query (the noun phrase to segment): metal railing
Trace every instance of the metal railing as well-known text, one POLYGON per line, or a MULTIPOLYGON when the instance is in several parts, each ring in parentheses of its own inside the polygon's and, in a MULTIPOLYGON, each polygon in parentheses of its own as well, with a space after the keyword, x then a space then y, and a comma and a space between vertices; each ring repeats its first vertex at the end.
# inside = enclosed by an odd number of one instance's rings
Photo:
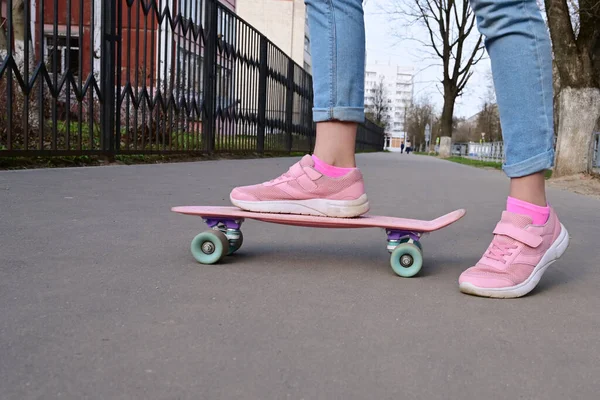
MULTIPOLYGON (((483 143, 474 143, 473 142, 466 144, 461 144, 462 148, 468 150, 460 152, 458 150, 455 155, 486 161, 505 162, 505 155, 503 142, 483 143)), ((595 132, 592 143, 592 168, 596 170, 600 170, 600 132, 595 132)))
MULTIPOLYGON (((17 0, 2 0, 2 27, 6 45, 0 51, 0 156, 173 153, 274 152, 311 151, 314 145, 315 130, 312 118, 312 77, 264 36, 234 13, 231 9, 215 0, 183 0, 176 2, 148 0, 108 0, 104 1, 62 0, 24 1, 24 8, 12 7, 17 0)), ((383 150, 384 131, 368 121, 360 127, 357 142, 358 150, 383 150)))
POLYGON ((466 156, 470 158, 477 159, 482 161, 505 162, 504 142, 497 142, 479 143, 471 142, 466 145, 467 151, 466 156))

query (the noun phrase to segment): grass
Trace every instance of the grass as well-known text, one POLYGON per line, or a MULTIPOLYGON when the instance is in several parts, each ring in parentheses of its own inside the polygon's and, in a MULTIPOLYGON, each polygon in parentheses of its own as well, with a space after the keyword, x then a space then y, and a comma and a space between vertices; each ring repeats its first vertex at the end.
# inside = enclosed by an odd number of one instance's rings
MULTIPOLYGON (((249 159, 266 158, 289 157, 301 157, 308 153, 304 151, 293 151, 290 153, 274 150, 267 150, 262 154, 248 150, 250 151, 233 152, 219 151, 211 155, 205 154, 200 152, 196 153, 170 154, 121 154, 117 155, 112 159, 99 155, 59 156, 19 157, 4 157, 0 156, 0 170, 30 169, 37 168, 54 168, 88 166, 97 166, 114 164, 121 165, 151 164, 204 161, 208 160, 231 159, 249 159)), ((372 151, 357 151, 357 153, 366 153, 372 151)))
MULTIPOLYGON (((97 166, 113 164, 123 165, 152 164, 184 162, 192 162, 209 160, 230 159, 249 159, 266 158, 289 157, 303 157, 308 152, 293 151, 289 153, 265 150, 265 154, 259 154, 253 151, 243 152, 220 152, 210 155, 200 153, 192 154, 187 153, 181 154, 126 154, 116 155, 112 161, 103 156, 88 155, 76 156, 2 157, 0 155, 0 170, 30 169, 37 168, 54 168, 88 166, 97 166)), ((357 151, 357 153, 367 153, 372 151, 357 151)))
MULTIPOLYGON (((71 148, 76 149, 79 145, 79 129, 81 129, 81 146, 82 150, 94 149, 98 149, 100 145, 100 128, 99 124, 92 124, 92 131, 90 131, 90 124, 83 122, 71 122, 68 124, 64 121, 57 121, 56 124, 57 138, 60 142, 61 138, 66 141, 66 135, 69 130, 69 144, 71 148)), ((51 132, 54 131, 52 127, 46 129, 51 132)), ((66 146, 66 143, 62 144, 66 146)))
POLYGON ((303 157, 308 152, 293 151, 290 153, 274 152, 265 150, 264 154, 259 154, 255 152, 238 152, 234 153, 220 152, 210 155, 200 153, 194 154, 120 154, 115 156, 114 160, 110 160, 103 156, 65 156, 59 157, 55 156, 51 157, 0 157, 0 170, 5 169, 13 170, 18 169, 47 168, 81 167, 88 166, 96 166, 114 164, 120 165, 153 164, 202 161, 209 160, 236 159, 271 158, 282 157, 303 157))
MULTIPOLYGON (((462 157, 453 156, 445 160, 457 163, 470 166, 482 168, 493 168, 501 171, 503 165, 501 162, 487 161, 476 160, 462 157)), ((545 170, 545 178, 548 179, 552 178, 553 170, 545 170)))
POLYGON ((502 162, 486 161, 476 160, 462 157, 452 156, 446 160, 466 165, 483 168, 487 168, 502 169, 502 162))
MULTIPOLYGON (((287 134, 283 133, 270 134, 265 135, 265 150, 263 154, 256 153, 257 136, 253 134, 238 133, 233 137, 217 134, 215 141, 215 154, 207 155, 204 151, 204 144, 199 132, 174 131, 156 141, 154 134, 145 133, 145 141, 142 147, 140 132, 131 133, 137 140, 137 148, 133 142, 127 142, 127 131, 125 127, 121 127, 121 154, 110 157, 99 154, 101 134, 99 124, 93 124, 91 131, 88 123, 57 121, 54 126, 47 125, 45 132, 46 139, 43 145, 43 150, 50 150, 53 131, 56 127, 56 146, 58 150, 87 151, 93 150, 97 153, 69 156, 30 156, 2 157, 2 145, 0 145, 0 169, 24 169, 106 165, 113 163, 126 165, 223 159, 265 158, 286 156, 299 157, 307 153, 314 140, 303 135, 292 134, 292 152, 287 152, 287 134), (172 150, 186 152, 182 154, 159 154, 163 149, 163 139, 166 151, 172 150), (67 130, 71 133, 67 147, 67 130), (138 151, 151 154, 133 154, 138 151), (81 142, 78 134, 81 128, 81 142)), ((31 139, 30 150, 39 149, 39 140, 31 139)), ((17 144, 13 150, 23 150, 17 144)), ((359 151, 357 153, 373 152, 371 150, 359 151)))
POLYGON ((52 157, 0 157, 0 169, 17 169, 40 168, 74 167, 79 166, 101 165, 102 161, 97 157, 84 155, 84 156, 52 157))

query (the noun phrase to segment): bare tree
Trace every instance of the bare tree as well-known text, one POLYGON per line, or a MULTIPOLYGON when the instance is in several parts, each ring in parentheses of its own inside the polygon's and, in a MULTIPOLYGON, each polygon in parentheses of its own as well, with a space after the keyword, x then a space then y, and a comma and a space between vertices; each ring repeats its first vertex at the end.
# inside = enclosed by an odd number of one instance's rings
POLYGON ((418 22, 428 33, 428 41, 422 43, 431 49, 434 57, 440 60, 443 68, 443 76, 442 80, 444 103, 441 118, 441 136, 452 136, 453 128, 453 114, 457 97, 461 96, 473 73, 473 68, 483 57, 485 53, 482 36, 476 29, 476 20, 473 12, 469 5, 469 0, 397 0, 396 14, 408 18, 408 23, 418 22))
POLYGON ((486 91, 482 99, 482 104, 477 117, 476 126, 476 131, 472 136, 476 140, 481 140, 481 133, 485 133, 485 140, 494 142, 502 140, 502 132, 499 111, 496 101, 496 94, 492 75, 490 70, 485 77, 486 83, 486 91))
POLYGON ((477 131, 476 124, 466 119, 459 120, 453 133, 453 142, 469 142, 478 140, 476 136, 478 135, 477 131))
POLYGON ((408 110, 406 122, 407 125, 406 129, 408 137, 412 138, 412 143, 415 148, 420 148, 421 145, 425 143, 425 127, 429 124, 431 129, 434 122, 437 118, 435 114, 434 106, 429 98, 425 97, 414 102, 408 110))
POLYGON ((485 139, 493 142, 502 140, 502 135, 498 108, 497 104, 484 102, 477 119, 477 136, 485 132, 485 139))
POLYGON ((382 76, 379 81, 371 93, 373 96, 368 96, 370 100, 366 107, 366 115, 368 119, 385 129, 387 129, 390 121, 389 112, 390 105, 389 98, 384 82, 384 78, 382 76))
POLYGON ((600 1, 596 0, 544 0, 559 81, 558 108, 558 134, 555 176, 562 176, 590 172, 592 167, 592 149, 593 131, 600 118, 600 1))

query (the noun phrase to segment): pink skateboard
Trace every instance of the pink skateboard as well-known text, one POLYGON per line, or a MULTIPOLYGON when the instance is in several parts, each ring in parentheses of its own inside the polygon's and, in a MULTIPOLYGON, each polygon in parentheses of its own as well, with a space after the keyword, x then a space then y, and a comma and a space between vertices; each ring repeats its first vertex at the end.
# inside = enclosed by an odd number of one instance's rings
POLYGON ((245 219, 251 219, 271 223, 303 227, 326 228, 382 228, 386 230, 387 236, 387 248, 391 255, 391 266, 396 274, 403 277, 411 277, 417 274, 421 269, 423 261, 420 240, 423 235, 443 228, 452 224, 462 218, 466 213, 464 209, 457 210, 433 220, 429 221, 383 216, 366 215, 355 218, 336 218, 302 215, 257 213, 244 211, 236 207, 186 206, 188 207, 175 207, 171 210, 177 213, 202 217, 210 229, 196 236, 191 243, 191 252, 195 259, 202 264, 215 264, 227 255, 232 254, 239 250, 243 242, 241 226, 245 219))

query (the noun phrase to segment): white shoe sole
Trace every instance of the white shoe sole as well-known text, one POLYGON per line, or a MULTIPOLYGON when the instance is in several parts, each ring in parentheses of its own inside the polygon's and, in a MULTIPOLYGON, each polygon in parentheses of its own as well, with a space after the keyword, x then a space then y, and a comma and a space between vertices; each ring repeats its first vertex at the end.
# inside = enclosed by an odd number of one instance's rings
POLYGON ((561 233, 554 243, 550 247, 536 266, 529 278, 520 284, 511 287, 503 288, 484 288, 478 287, 470 283, 462 283, 458 286, 461 292, 482 297, 497 298, 516 298, 521 297, 529 293, 536 287, 547 268, 562 256, 566 250, 569 244, 569 234, 565 228, 561 223, 561 233))
POLYGON ((353 218, 364 214, 369 211, 369 205, 367 195, 365 194, 355 200, 334 200, 320 199, 273 201, 243 201, 230 198, 231 203, 244 210, 255 212, 287 214, 293 214, 347 218, 353 218))

